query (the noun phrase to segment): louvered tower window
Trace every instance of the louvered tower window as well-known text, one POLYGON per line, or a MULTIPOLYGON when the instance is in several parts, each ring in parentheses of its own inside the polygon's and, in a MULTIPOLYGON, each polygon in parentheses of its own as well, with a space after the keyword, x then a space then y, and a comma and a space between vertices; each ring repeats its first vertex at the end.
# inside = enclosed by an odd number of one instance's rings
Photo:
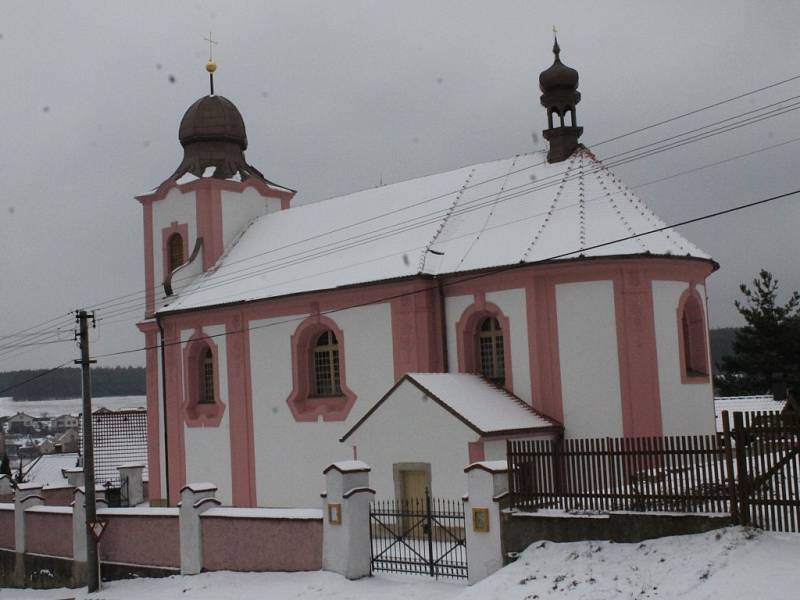
POLYGON ((200 396, 198 404, 213 404, 215 401, 214 376, 214 368, 212 352, 210 348, 206 348, 202 353, 200 367, 200 384, 199 388, 200 396))
POLYGON ((315 396, 328 396, 341 395, 341 390, 339 368, 339 348, 338 341, 334 333, 329 330, 321 334, 317 339, 313 352, 313 387, 315 396))
POLYGON ((488 379, 500 385, 505 383, 504 347, 502 330, 498 319, 494 317, 488 317, 481 324, 478 334, 478 362, 480 373, 488 379))
POLYGON ((178 233, 173 233, 168 240, 168 271, 171 272, 184 263, 184 258, 183 241, 182 236, 178 233))

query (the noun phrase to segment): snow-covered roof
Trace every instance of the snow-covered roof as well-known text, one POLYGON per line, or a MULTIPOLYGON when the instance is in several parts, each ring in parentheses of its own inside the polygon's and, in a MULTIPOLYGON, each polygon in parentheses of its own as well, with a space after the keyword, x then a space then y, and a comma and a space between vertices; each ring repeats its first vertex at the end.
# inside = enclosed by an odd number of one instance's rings
POLYGON ((716 430, 719 432, 723 430, 722 419, 722 412, 726 410, 730 413, 737 412, 767 412, 782 411, 785 407, 787 401, 775 401, 772 395, 753 395, 751 396, 737 396, 715 397, 714 400, 716 424, 716 430))
POLYGON ((557 422, 542 415, 521 399, 504 390, 499 388, 477 375, 462 373, 408 373, 339 440, 344 441, 366 421, 393 393, 403 382, 409 381, 430 398, 438 403, 461 420, 468 426, 481 435, 497 435, 513 433, 534 433, 538 431, 545 433, 556 430, 561 427, 557 422))
POLYGON ((54 454, 42 454, 23 469, 24 478, 28 481, 50 487, 57 487, 67 485, 67 480, 64 474, 65 470, 75 467, 78 462, 78 453, 58 453, 54 454))
POLYGON ((274 212, 256 219, 228 248, 219 262, 169 301, 167 311, 275 297, 420 274, 437 275, 561 258, 594 257, 643 254, 689 256, 708 259, 708 255, 672 229, 599 247, 594 246, 665 226, 663 222, 589 151, 581 148, 567 161, 550 165, 542 151, 475 165, 274 212))

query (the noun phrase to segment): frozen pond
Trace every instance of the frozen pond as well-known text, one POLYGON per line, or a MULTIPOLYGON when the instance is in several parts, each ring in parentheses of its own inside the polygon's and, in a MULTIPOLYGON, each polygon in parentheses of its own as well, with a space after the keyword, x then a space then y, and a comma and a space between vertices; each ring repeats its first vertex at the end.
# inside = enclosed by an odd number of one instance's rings
MULTIPOLYGON (((45 413, 49 416, 56 416, 67 413, 72 414, 81 413, 82 399, 61 399, 33 401, 15 401, 11 398, 0 398, 0 416, 9 416, 19 412, 24 412, 35 417, 44 415, 45 413)), ((142 408, 146 406, 146 396, 119 396, 117 397, 103 397, 93 398, 92 403, 93 411, 103 407, 113 410, 136 408, 142 408)))

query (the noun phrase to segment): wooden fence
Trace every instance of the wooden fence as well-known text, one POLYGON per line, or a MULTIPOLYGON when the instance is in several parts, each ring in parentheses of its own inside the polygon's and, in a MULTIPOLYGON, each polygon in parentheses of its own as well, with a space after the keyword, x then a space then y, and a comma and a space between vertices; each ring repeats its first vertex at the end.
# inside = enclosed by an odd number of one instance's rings
POLYGON ((617 511, 621 510, 693 513, 729 513, 734 521, 780 531, 800 531, 800 485, 798 451, 800 447, 800 419, 773 413, 735 413, 732 428, 728 414, 724 413, 725 433, 719 435, 634 438, 617 438, 517 441, 508 441, 509 487, 512 507, 524 511, 552 508, 570 511, 617 511))

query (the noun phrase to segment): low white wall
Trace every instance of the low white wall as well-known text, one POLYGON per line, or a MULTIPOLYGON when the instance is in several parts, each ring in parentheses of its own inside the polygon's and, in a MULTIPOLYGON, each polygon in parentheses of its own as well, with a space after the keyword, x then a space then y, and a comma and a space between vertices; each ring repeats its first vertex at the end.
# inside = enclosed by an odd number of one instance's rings
POLYGON ((613 281, 596 281, 556 285, 556 296, 560 363, 565 431, 565 436, 574 438, 589 437, 622 436, 622 424, 620 382, 613 281))
POLYGON ((346 421, 296 422, 286 402, 293 388, 291 338, 304 316, 284 317, 254 321, 250 325, 250 338, 257 502, 259 506, 285 507, 318 506, 320 490, 320 468, 332 462, 353 458, 352 448, 337 441, 367 410, 373 406, 394 383, 390 304, 386 303, 339 311, 329 316, 343 332, 347 386, 358 396, 346 421))
POLYGON ((393 465, 397 463, 429 463, 431 468, 431 493, 436 496, 454 498, 460 498, 465 492, 466 481, 463 469, 468 463, 468 443, 477 440, 479 435, 409 382, 405 380, 384 403, 346 442, 357 446, 359 460, 363 460, 371 466, 370 480, 378 498, 391 498, 395 496, 393 465))

